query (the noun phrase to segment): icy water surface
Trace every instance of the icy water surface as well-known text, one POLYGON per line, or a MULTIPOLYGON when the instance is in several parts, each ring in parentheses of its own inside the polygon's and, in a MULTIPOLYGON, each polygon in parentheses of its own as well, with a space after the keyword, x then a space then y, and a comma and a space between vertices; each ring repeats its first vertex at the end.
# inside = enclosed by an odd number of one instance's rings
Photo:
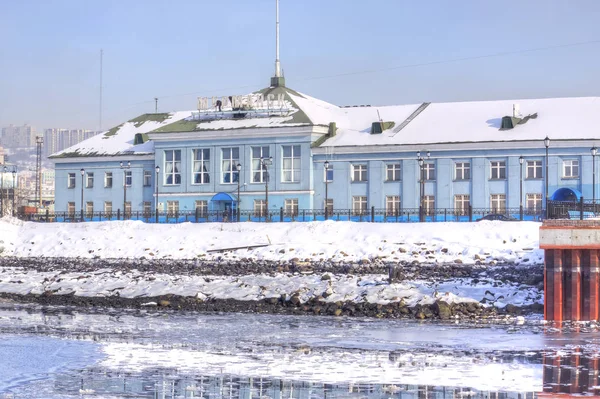
POLYGON ((559 330, 550 328, 535 320, 492 325, 478 324, 437 323, 347 318, 237 314, 207 314, 155 311, 130 311, 103 309, 85 312, 73 309, 18 306, 0 304, 0 398, 122 398, 216 398, 273 399, 429 397, 510 397, 519 398, 534 397, 538 392, 575 390, 593 392, 593 386, 598 385, 598 358, 595 354, 600 345, 600 335, 595 326, 586 325, 577 329, 559 330))

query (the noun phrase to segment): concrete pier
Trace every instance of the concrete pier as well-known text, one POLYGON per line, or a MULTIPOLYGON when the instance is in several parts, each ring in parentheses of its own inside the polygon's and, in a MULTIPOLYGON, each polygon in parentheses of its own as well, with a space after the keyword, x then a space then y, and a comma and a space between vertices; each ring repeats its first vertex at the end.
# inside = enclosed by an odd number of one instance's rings
POLYGON ((586 321, 599 319, 600 281, 599 259, 600 249, 600 220, 546 220, 540 230, 540 248, 545 250, 544 293, 544 318, 549 321, 586 321))

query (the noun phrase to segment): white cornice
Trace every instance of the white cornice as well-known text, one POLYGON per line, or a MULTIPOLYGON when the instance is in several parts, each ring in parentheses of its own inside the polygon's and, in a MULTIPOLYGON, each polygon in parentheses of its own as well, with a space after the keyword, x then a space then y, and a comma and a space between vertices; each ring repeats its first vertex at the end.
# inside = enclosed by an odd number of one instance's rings
POLYGON ((148 133, 148 137, 152 140, 157 141, 187 141, 194 140, 196 141, 237 139, 248 138, 283 137, 287 137, 304 136, 316 133, 327 134, 327 128, 319 126, 307 125, 309 126, 295 126, 271 128, 247 128, 205 131, 179 132, 165 133, 157 132, 148 133))
POLYGON ((56 164, 75 163, 109 162, 132 161, 139 161, 154 160, 155 158, 154 154, 147 154, 141 155, 129 154, 127 155, 122 155, 116 156, 112 155, 108 156, 78 157, 70 158, 49 158, 49 160, 56 164))

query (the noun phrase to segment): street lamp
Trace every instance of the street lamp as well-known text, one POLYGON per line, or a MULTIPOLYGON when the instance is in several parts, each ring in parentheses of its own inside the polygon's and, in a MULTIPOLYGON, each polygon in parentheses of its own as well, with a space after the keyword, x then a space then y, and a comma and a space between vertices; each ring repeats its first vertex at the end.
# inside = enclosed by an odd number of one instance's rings
POLYGON ((81 178, 81 220, 83 223, 84 219, 84 177, 85 171, 82 167, 80 170, 81 178))
POLYGON ((12 216, 14 217, 16 213, 15 212, 15 184, 16 178, 17 168, 15 165, 13 168, 12 174, 13 178, 12 195, 12 216))
MULTIPOLYGON (((266 159, 260 158, 262 168, 265 172, 265 205, 266 213, 265 220, 268 221, 269 219, 269 212, 268 191, 268 187, 269 177, 268 166, 272 165, 272 157, 270 157, 266 159)), ((239 177, 238 175, 238 179, 239 181, 239 177)))
POLYGON ((549 192, 548 194, 549 189, 548 170, 549 170, 548 165, 548 151, 550 143, 550 140, 547 135, 544 140, 545 150, 545 197, 546 201, 545 208, 545 218, 549 217, 548 216, 548 204, 549 192))
POLYGON ((155 223, 158 223, 159 215, 159 211, 158 207, 159 201, 158 203, 159 183, 159 178, 160 166, 157 165, 155 168, 156 174, 155 184, 156 188, 155 209, 155 223))
POLYGON ((520 220, 523 220, 523 166, 524 160, 523 156, 519 156, 520 170, 520 220))
POLYGON ((242 167, 242 166, 239 162, 236 166, 237 172, 238 170, 237 187, 237 195, 236 214, 236 218, 237 222, 240 222, 240 201, 241 203, 240 196, 240 174, 242 167))
MULTIPOLYGON (((425 180, 424 177, 424 167, 425 163, 420 151, 417 151, 417 158, 420 170, 419 187, 420 185, 419 202, 419 222, 425 222, 424 211, 424 206, 423 206, 425 186, 424 185, 425 180)), ((426 154, 428 160, 430 157, 430 153, 428 150, 426 154)))
POLYGON ((328 220, 328 177, 329 163, 327 160, 324 163, 325 177, 325 220, 328 220))
POLYGON ((124 182, 123 186, 124 190, 124 194, 123 213, 123 220, 125 220, 126 216, 126 197, 127 177, 127 172, 130 168, 131 166, 131 162, 127 162, 127 164, 124 164, 121 160, 120 164, 120 168, 123 169, 124 182))
POLYGON ((597 149, 595 146, 591 148, 592 161, 593 179, 593 185, 592 189, 593 193, 593 200, 592 202, 595 206, 595 198, 596 178, 595 158, 595 157, 597 153, 597 149))

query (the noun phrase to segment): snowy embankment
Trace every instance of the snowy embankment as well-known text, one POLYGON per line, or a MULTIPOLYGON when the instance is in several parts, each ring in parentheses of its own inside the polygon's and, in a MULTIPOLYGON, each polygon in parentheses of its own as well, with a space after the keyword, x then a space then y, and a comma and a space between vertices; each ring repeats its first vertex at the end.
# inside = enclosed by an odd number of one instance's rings
MULTIPOLYGON (((5 264, 0 275, 0 293, 48 297, 56 296, 136 298, 138 307, 144 304, 143 299, 174 295, 202 302, 218 300, 259 301, 272 305, 303 307, 308 313, 329 304, 328 314, 346 314, 347 303, 395 305, 414 309, 409 312, 415 317, 421 306, 436 308, 432 316, 442 316, 437 303, 441 301, 449 305, 479 302, 501 308, 507 305, 526 306, 543 301, 540 285, 525 285, 482 272, 486 265, 503 264, 527 266, 540 264, 544 256, 537 243, 539 224, 528 222, 503 222, 403 224, 382 224, 338 222, 263 224, 252 223, 153 225, 139 222, 116 222, 65 224, 24 223, 13 218, 0 221, 0 250, 3 256, 14 258, 70 258, 63 266, 42 270, 5 264), (328 273, 287 273, 270 270, 264 273, 233 276, 197 275, 193 272, 159 273, 122 267, 89 269, 90 262, 98 258, 145 259, 150 262, 178 259, 196 259, 205 263, 268 261, 290 263, 327 262, 333 264, 389 265, 426 264, 482 265, 466 277, 459 274, 433 279, 418 276, 391 284, 383 274, 362 276, 328 273), (83 262, 88 268, 78 268, 83 262)), ((407 313, 392 307, 388 314, 407 313)), ((380 315, 381 308, 372 311, 380 315)), ((456 314, 451 310, 446 316, 456 314)))

